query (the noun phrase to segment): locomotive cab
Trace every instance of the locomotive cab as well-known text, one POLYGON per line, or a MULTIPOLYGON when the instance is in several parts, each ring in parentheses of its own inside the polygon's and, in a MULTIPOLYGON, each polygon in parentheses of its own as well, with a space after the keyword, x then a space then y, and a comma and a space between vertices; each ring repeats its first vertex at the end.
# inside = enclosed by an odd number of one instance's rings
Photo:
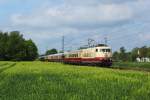
POLYGON ((98 47, 100 48, 96 48, 95 53, 96 53, 96 57, 101 57, 104 58, 102 57, 107 58, 112 57, 112 51, 109 47, 105 48, 104 48, 98 47))
POLYGON ((98 60, 99 59, 100 62, 104 65, 110 65, 108 66, 112 65, 112 52, 111 47, 105 46, 101 46, 103 47, 96 47, 95 50, 95 56, 98 60))

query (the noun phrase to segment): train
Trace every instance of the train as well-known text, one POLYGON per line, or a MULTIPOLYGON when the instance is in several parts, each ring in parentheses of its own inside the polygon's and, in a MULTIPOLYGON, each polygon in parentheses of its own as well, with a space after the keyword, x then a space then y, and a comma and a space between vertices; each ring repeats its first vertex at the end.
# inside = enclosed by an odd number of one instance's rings
POLYGON ((104 45, 99 44, 99 45, 92 47, 82 49, 78 50, 70 51, 63 53, 53 54, 44 56, 43 55, 40 59, 44 61, 55 62, 61 62, 65 64, 70 64, 85 65, 90 65, 105 66, 111 66, 112 64, 112 50, 110 46, 104 45))

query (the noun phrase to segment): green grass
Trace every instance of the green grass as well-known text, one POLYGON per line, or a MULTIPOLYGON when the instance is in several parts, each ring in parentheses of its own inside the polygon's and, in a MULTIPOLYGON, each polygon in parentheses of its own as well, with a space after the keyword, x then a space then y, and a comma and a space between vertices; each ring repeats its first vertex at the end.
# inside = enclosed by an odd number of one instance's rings
POLYGON ((0 100, 150 100, 150 73, 146 72, 134 71, 126 71, 118 70, 103 68, 90 67, 82 66, 64 65, 59 63, 37 62, 0 62, 0 100))

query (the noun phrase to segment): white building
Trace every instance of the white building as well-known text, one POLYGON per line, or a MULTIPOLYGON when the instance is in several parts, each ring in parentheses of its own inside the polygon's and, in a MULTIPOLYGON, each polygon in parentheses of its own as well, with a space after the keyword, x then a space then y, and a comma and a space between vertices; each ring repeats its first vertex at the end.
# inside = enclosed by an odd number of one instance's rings
POLYGON ((139 62, 150 62, 150 58, 146 57, 138 58, 140 57, 136 58, 136 61, 139 62))

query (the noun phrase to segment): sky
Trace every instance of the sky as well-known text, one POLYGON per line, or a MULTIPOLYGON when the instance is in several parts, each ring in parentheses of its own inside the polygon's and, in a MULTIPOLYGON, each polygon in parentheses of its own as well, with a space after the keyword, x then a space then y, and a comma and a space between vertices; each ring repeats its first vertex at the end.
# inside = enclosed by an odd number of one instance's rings
POLYGON ((107 37, 108 43, 114 51, 119 49, 120 47, 124 46, 127 50, 131 50, 132 48, 139 47, 146 45, 146 46, 150 46, 150 0, 0 0, 0 30, 6 32, 15 31, 19 31, 23 34, 26 39, 31 39, 35 42, 38 47, 40 54, 44 53, 47 49, 56 48, 61 50, 62 43, 61 43, 63 34, 65 37, 65 50, 73 50, 87 44, 87 40, 90 38, 94 40, 99 43, 104 43, 104 38, 107 37))

